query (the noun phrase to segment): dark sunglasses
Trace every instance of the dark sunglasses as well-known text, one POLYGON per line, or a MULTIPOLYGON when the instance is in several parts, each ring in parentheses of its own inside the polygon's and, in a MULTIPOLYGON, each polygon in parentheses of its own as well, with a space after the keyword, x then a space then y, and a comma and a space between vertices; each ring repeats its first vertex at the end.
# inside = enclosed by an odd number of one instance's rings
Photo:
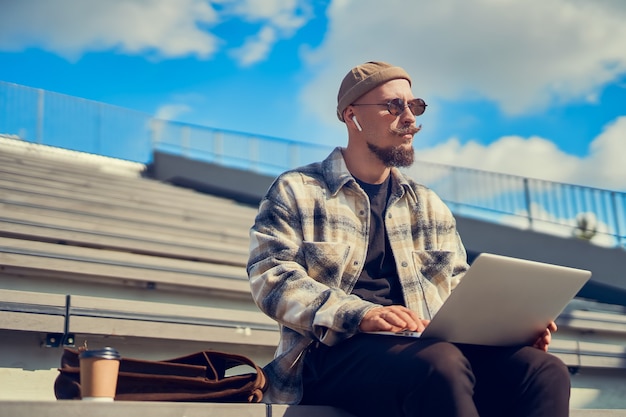
POLYGON ((412 99, 407 102, 405 100, 398 98, 390 100, 386 103, 353 103, 352 106, 386 106, 389 113, 395 116, 398 116, 403 113, 407 106, 409 108, 413 115, 418 116, 422 115, 425 111, 427 105, 423 99, 419 98, 412 99))

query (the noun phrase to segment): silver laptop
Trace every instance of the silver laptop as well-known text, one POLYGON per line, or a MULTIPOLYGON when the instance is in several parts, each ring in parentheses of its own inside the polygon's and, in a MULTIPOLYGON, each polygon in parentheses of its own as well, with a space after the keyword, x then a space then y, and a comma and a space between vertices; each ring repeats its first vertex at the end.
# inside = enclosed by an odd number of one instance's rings
MULTIPOLYGON (((451 342, 497 346, 524 344, 532 344, 547 327, 564 309, 568 303, 591 277, 590 271, 537 262, 491 254, 483 253, 478 256, 459 284, 445 302, 420 337, 425 338, 440 338, 451 342)), ((407 333, 406 335, 415 336, 420 335, 407 333)))

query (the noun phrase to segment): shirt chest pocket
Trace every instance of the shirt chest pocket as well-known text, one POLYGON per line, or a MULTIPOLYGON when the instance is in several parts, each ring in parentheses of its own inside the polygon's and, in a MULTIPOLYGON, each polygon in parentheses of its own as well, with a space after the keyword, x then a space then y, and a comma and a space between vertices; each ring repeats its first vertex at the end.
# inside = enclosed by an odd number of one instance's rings
POLYGON ((340 288, 345 290, 349 285, 349 283, 342 283, 342 279, 349 256, 350 252, 350 246, 344 243, 328 242, 304 242, 303 249, 307 273, 311 278, 332 288, 340 288))
POLYGON ((449 281, 453 273, 453 253, 448 251, 414 251, 413 256, 416 268, 429 282, 437 286, 447 286, 446 281, 449 281))

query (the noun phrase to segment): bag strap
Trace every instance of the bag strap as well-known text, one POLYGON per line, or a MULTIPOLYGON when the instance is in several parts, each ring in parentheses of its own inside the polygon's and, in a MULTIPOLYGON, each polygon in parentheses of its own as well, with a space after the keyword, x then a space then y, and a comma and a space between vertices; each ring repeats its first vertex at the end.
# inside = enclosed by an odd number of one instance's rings
POLYGON ((256 363, 246 356, 214 351, 209 351, 209 357, 216 355, 227 360, 227 370, 242 364, 247 365, 254 369, 256 373, 256 379, 254 384, 254 388, 251 394, 248 398, 248 402, 260 402, 263 397, 263 393, 268 389, 268 382, 264 372, 256 363))
POLYGON ((170 363, 197 365, 207 366, 207 372, 211 371, 214 375, 207 375, 208 379, 212 377, 217 380, 225 378, 225 372, 235 367, 244 365, 254 369, 256 375, 256 379, 254 383, 255 390, 258 390, 261 398, 263 393, 267 388, 268 382, 263 370, 253 360, 248 357, 243 355, 218 351, 211 351, 207 350, 194 353, 189 355, 164 361, 170 363))

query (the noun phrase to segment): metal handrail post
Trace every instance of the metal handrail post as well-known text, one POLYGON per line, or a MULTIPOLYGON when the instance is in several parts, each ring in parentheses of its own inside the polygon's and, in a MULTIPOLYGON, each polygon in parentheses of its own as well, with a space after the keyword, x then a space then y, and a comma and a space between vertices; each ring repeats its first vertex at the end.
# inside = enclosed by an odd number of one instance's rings
POLYGON ((530 230, 531 228, 532 230, 533 222, 531 206, 531 200, 529 186, 529 182, 528 178, 524 178, 523 181, 525 199, 525 203, 527 212, 527 217, 530 230))
POLYGON ((618 246, 623 247, 626 242, 624 240, 626 237, 626 226, 621 224, 618 212, 617 201, 617 192, 611 192, 611 203, 614 217, 615 221, 615 233, 617 240, 618 246))
POLYGON ((37 113, 36 140, 38 144, 43 144, 43 134, 44 118, 45 94, 45 90, 41 89, 38 89, 37 113))

